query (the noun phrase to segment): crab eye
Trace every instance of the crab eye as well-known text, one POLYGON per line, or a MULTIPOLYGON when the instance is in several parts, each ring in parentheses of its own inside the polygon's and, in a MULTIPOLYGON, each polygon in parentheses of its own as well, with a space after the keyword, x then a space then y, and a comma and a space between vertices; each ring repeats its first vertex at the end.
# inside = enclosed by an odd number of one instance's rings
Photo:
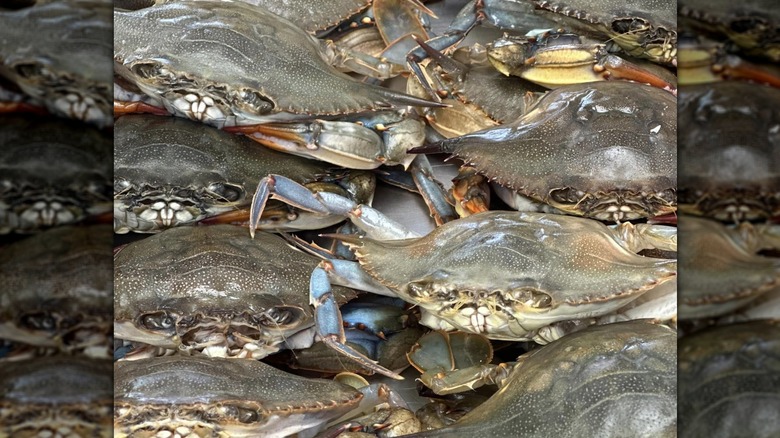
POLYGON ((266 114, 273 110, 275 105, 272 102, 256 92, 248 90, 243 90, 234 104, 249 112, 260 114, 266 114))
POLYGON ((546 293, 537 290, 525 289, 520 289, 513 292, 513 298, 517 301, 528 307, 540 309, 541 308, 547 308, 551 306, 552 302, 552 297, 546 293))
POLYGON ((42 76, 42 70, 40 65, 32 63, 22 63, 14 66, 15 72, 20 76, 24 78, 31 78, 38 77, 42 76))
POLYGON ((550 192, 550 198, 554 201, 561 204, 576 204, 581 201, 585 194, 577 189, 571 188, 563 188, 561 189, 555 189, 550 192))
POLYGON ((208 192, 218 199, 225 202, 235 202, 241 200, 244 196, 244 188, 240 185, 225 183, 213 183, 208 186, 208 192))
POLYGON ((241 408, 237 408, 237 413, 236 417, 240 423, 252 423, 257 421, 259 417, 258 413, 253 410, 241 408))
POLYGON ((169 330, 174 326, 175 322, 175 318, 171 315, 166 312, 155 312, 157 313, 146 314, 141 317, 141 324, 146 328, 150 330, 169 330))
POLYGON ((29 314, 22 316, 21 321, 22 325, 37 330, 52 330, 56 328, 56 322, 54 318, 49 314, 45 313, 37 313, 33 314, 29 314))
POLYGON ((228 417, 236 420, 242 423, 252 423, 256 422, 260 419, 260 415, 254 410, 238 406, 231 406, 222 406, 211 411, 209 416, 216 419, 222 417, 228 417))
POLYGON ((612 25, 612 29, 616 32, 622 34, 630 33, 644 30, 650 28, 648 21, 637 17, 632 18, 628 18, 620 19, 613 21, 612 25))

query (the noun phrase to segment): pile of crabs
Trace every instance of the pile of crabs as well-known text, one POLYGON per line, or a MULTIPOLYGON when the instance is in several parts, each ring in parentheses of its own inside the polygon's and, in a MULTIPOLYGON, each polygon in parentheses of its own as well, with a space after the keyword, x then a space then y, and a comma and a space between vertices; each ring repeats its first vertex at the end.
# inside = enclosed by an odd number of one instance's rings
POLYGON ((113 285, 112 226, 105 220, 111 213, 112 154, 111 65, 112 10, 108 1, 78 0, 63 2, 4 2, 0 7, 0 209, 0 437, 112 437, 113 428, 113 341, 113 285))
MULTIPOLYGON (((119 244, 113 258, 114 437, 531 436, 675 436, 677 431, 677 194, 686 213, 720 221, 681 217, 679 226, 710 243, 688 246, 688 253, 717 259, 679 258, 698 276, 680 277, 685 338, 725 313, 752 307, 778 283, 777 261, 759 251, 776 248, 777 232, 766 220, 776 216, 778 203, 774 149, 778 128, 776 112, 755 100, 774 99, 775 74, 752 63, 755 53, 778 57, 771 35, 729 37, 751 47, 739 58, 733 43, 721 42, 711 50, 703 39, 685 40, 678 53, 677 4, 671 1, 493 0, 421 2, 416 0, 257 1, 114 1, 113 56, 114 120, 106 120, 104 79, 88 81, 104 64, 55 55, 70 52, 50 46, 47 60, 3 56, 4 72, 16 72, 15 109, 39 108, 104 129, 114 123, 113 232, 119 244), (712 82, 728 75, 724 86, 757 90, 753 102, 716 105, 679 88, 684 150, 689 166, 677 169, 678 88, 684 71, 712 82), (732 140, 764 132, 767 141, 751 149, 732 140), (744 267, 757 280, 716 267, 716 262, 744 267), (705 124, 720 117, 736 126, 719 131, 705 124), (713 295, 713 285, 734 288, 713 295)), ((98 221, 105 205, 102 154, 65 152, 52 148, 52 159, 14 165, 52 178, 54 163, 79 172, 75 188, 58 181, 23 180, 0 204, 0 230, 37 233, 44 248, 68 222, 98 221)), ((90 307, 106 296, 97 285, 64 285, 65 297, 34 297, 31 309, 2 315, 0 337, 8 340, 8 364, 37 354, 104 357, 106 318, 90 307), (17 345, 34 337, 34 346, 17 345)), ((690 5, 679 9, 691 23, 726 22, 728 4, 690 5)), ((105 227, 80 225, 60 247, 84 249, 105 227)), ((731 330, 751 340, 746 354, 757 364, 777 355, 750 335, 768 329, 731 330)), ((773 29, 770 12, 759 11, 727 29, 773 29)), ((95 0, 70 0, 19 8, 17 15, 59 6, 96 7, 95 0)), ((102 18, 74 21, 73 35, 96 55, 102 50, 85 42, 96 33, 79 27, 102 18)), ((57 252, 23 248, 30 266, 57 252)), ((0 267, 0 280, 16 281, 18 268, 0 267)), ((748 97, 748 91, 725 91, 724 99, 748 97)), ((72 270, 98 268, 77 257, 72 270)), ((25 308, 2 294, 2 308, 25 308)), ((27 428, 26 415, 7 408, 27 428)), ((15 381, 51 382, 47 376, 15 381)), ((56 130, 24 126, 25 132, 56 130)))
POLYGON ((590 434, 672 436, 676 429, 676 165, 677 161, 676 10, 673 1, 626 8, 596 2, 462 1, 458 11, 441 2, 351 0, 326 3, 209 1, 117 2, 114 9, 115 137, 114 229, 125 244, 115 254, 115 436, 435 436, 590 434), (488 41, 467 33, 479 23, 503 29, 488 41), (412 220, 420 207, 433 218, 433 230, 412 220), (439 179, 457 173, 450 190, 439 179))
POLYGON ((680 213, 677 220, 681 236, 679 292, 679 434, 685 437, 710 436, 770 436, 780 434, 780 422, 767 414, 780 408, 780 299, 780 260, 778 256, 780 229, 776 223, 780 208, 780 89, 780 51, 778 35, 780 16, 769 1, 753 0, 736 4, 687 0, 679 2, 680 45, 678 53, 679 101, 679 189, 680 213))

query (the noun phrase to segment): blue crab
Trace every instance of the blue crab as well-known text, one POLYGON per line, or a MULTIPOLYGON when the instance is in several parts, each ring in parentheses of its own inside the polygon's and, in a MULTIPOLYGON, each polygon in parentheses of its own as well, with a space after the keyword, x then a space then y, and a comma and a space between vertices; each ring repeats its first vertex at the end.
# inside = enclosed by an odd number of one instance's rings
MULTIPOLYGON (((319 41, 288 21, 260 8, 238 2, 184 1, 157 5, 133 11, 115 10, 115 53, 116 72, 123 82, 172 114, 197 120, 219 127, 231 127, 267 144, 279 144, 297 153, 316 154, 322 144, 333 141, 347 143, 335 163, 349 167, 366 168, 360 161, 373 160, 372 168, 386 162, 391 153, 377 159, 375 149, 366 158, 352 144, 373 140, 378 135, 368 128, 334 119, 358 113, 397 109, 408 105, 427 106, 439 104, 380 87, 362 83, 334 69, 323 58, 319 41)), ((407 125, 416 125, 413 142, 423 140, 422 123, 403 116, 400 122, 381 128, 390 132, 399 124, 402 137, 411 130, 407 125)))
MULTIPOLYGON (((212 356, 262 358, 283 348, 306 348, 313 342, 313 313, 308 302, 308 277, 319 262, 317 258, 293 249, 280 237, 260 232, 251 240, 244 228, 230 225, 215 225, 206 227, 184 227, 172 228, 126 246, 115 256, 114 333, 117 338, 158 348, 208 354, 212 356)), ((339 287, 337 301, 343 304, 356 294, 339 287)))
POLYGON ((416 437, 502 436, 547 436, 576 437, 586 435, 675 437, 677 430, 677 338, 675 330, 641 320, 590 327, 520 356, 510 367, 481 366, 499 371, 499 392, 451 425, 437 430, 410 435, 416 437))
POLYGON ((11 437, 83 437, 110 438, 112 434, 111 420, 112 408, 112 365, 110 360, 67 356, 53 356, 3 363, 0 375, 0 435, 11 437))
POLYGON ((0 75, 30 99, 29 103, 45 107, 50 113, 90 123, 102 128, 109 127, 113 121, 111 98, 112 65, 108 61, 111 48, 112 21, 109 2, 102 1, 70 0, 72 1, 32 2, 28 7, 0 11, 0 40, 4 41, 0 48, 0 75))
POLYGON ((0 141, 0 234, 37 232, 50 227, 70 224, 101 215, 110 211, 110 200, 112 165, 111 157, 112 145, 111 137, 94 128, 75 124, 66 120, 50 117, 40 118, 7 115, 1 118, 0 141))
MULTIPOLYGON (((271 173, 281 173, 315 191, 333 191, 361 202, 369 202, 373 195, 374 179, 372 173, 339 169, 325 163, 280 153, 260 147, 248 139, 190 121, 176 118, 145 115, 125 115, 115 122, 114 191, 114 227, 116 233, 137 232, 157 232, 169 227, 191 224, 207 219, 211 222, 224 220, 244 222, 249 218, 247 208, 253 195, 257 177, 271 173)), ((343 220, 341 216, 320 216, 278 203, 270 206, 258 223, 260 229, 293 230, 327 227, 343 220)))
POLYGON ((625 223, 614 229, 592 220, 567 216, 512 212, 486 212, 444 224, 425 237, 383 242, 368 238, 336 236, 354 249, 359 263, 336 260, 324 260, 311 275, 311 301, 314 306, 317 331, 325 343, 362 364, 383 373, 388 372, 344 345, 344 333, 331 283, 385 295, 398 296, 424 310, 421 323, 434 328, 457 329, 484 334, 492 339, 517 340, 534 340, 545 343, 562 335, 555 323, 573 320, 587 320, 614 313, 646 293, 674 281, 676 274, 676 260, 641 257, 635 253, 642 249, 653 247, 676 251, 676 228, 668 226, 625 223))
POLYGON ((604 220, 622 221, 663 215, 676 211, 677 161, 677 101, 671 94, 650 86, 620 82, 595 82, 557 88, 544 95, 525 115, 513 122, 410 150, 414 153, 447 153, 459 158, 498 185, 509 190, 498 193, 511 206, 517 204, 514 194, 519 193, 568 213, 604 220))
POLYGON ((38 349, 48 353, 59 352, 109 358, 111 338, 112 299, 112 255, 110 250, 112 236, 109 224, 78 227, 68 226, 57 227, 6 246, 0 253, 0 338, 19 343, 20 350, 11 352, 9 358, 22 356, 25 349, 38 349))
POLYGON ((114 436, 120 438, 138 436, 145 433, 151 436, 189 436, 272 437, 282 438, 307 429, 317 429, 330 419, 336 418, 356 407, 363 396, 359 391, 338 382, 300 377, 277 369, 258 361, 200 357, 171 356, 131 361, 120 361, 115 364, 114 403, 114 436))

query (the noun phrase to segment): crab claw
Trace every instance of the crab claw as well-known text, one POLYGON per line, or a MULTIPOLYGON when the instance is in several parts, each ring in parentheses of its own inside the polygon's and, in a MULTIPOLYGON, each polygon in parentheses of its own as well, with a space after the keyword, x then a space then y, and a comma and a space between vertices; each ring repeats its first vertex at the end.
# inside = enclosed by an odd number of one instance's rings
POLYGON ((373 130, 354 123, 316 120, 312 122, 296 123, 277 123, 249 126, 225 127, 225 131, 242 133, 269 148, 295 155, 318 159, 326 162, 353 169, 373 169, 382 165, 383 141, 373 130))

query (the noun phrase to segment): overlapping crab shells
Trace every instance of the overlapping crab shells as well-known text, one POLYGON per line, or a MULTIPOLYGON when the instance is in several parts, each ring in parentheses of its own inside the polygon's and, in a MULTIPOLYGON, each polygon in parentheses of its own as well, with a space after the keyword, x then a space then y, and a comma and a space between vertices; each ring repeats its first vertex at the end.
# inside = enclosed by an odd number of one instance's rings
POLYGON ((3 363, 0 375, 0 436, 23 437, 60 436, 64 437, 85 436, 107 438, 112 436, 111 419, 112 380, 113 376, 111 361, 69 356, 51 356, 3 363))
POLYGON ((514 122, 444 141, 418 150, 447 152, 461 159, 498 184, 553 206, 568 213, 606 220, 629 220, 666 214, 676 211, 677 159, 676 99, 669 93, 646 85, 612 82, 598 82, 561 87, 545 94, 528 113, 514 122))

